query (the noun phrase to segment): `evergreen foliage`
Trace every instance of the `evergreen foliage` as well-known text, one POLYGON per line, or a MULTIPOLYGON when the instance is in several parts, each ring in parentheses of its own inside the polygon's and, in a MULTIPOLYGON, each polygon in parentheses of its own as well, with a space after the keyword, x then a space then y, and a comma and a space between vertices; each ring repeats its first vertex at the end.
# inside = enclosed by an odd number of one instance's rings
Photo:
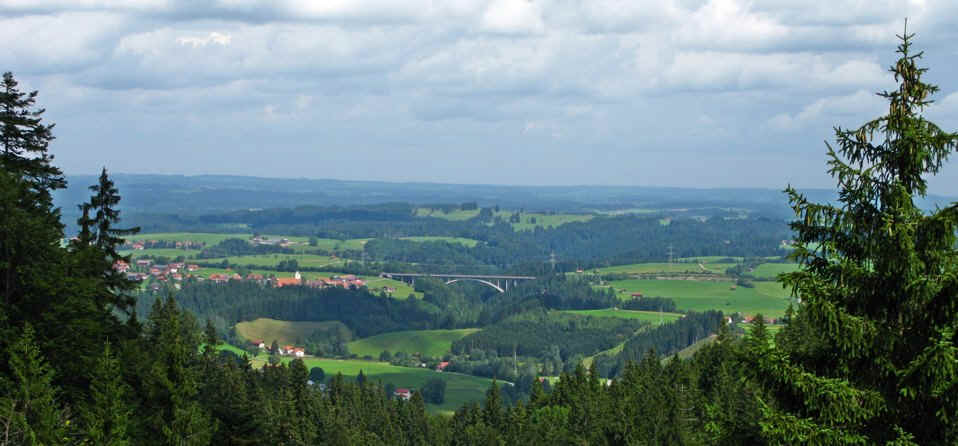
POLYGON ((761 434, 773 444, 955 444, 958 440, 958 261, 955 248, 958 225, 958 204, 925 215, 915 204, 915 198, 925 196, 928 175, 936 174, 958 143, 958 134, 943 131, 921 115, 939 88, 921 81, 927 69, 918 66, 922 53, 912 51, 912 34, 903 33, 898 48, 899 60, 890 68, 899 88, 879 94, 889 102, 888 113, 855 129, 835 128, 837 149, 828 145, 829 173, 838 180, 839 203, 835 205, 813 203, 790 187, 787 192, 798 219, 791 224, 797 235, 795 257, 804 267, 782 278, 801 301, 793 322, 782 335, 785 340, 777 350, 760 341, 750 344, 753 378, 772 391, 774 397, 762 400, 761 434))

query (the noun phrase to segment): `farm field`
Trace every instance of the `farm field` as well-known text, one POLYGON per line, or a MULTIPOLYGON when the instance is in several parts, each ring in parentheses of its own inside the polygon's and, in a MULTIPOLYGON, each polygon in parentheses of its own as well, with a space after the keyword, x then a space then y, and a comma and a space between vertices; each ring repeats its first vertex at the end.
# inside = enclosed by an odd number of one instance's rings
MULTIPOLYGON (((430 379, 438 377, 446 380, 447 385, 444 404, 439 405, 427 404, 427 408, 434 413, 446 413, 450 414, 467 403, 483 400, 492 380, 457 373, 439 372, 425 368, 398 367, 385 362, 356 360, 343 360, 307 357, 304 361, 307 368, 321 367, 328 378, 340 373, 346 378, 355 379, 361 369, 365 376, 373 382, 391 383, 398 387, 404 387, 412 389, 419 389, 430 379)), ((267 363, 269 357, 265 354, 261 354, 251 360, 253 367, 259 368, 267 363)), ((287 363, 292 359, 284 357, 282 362, 287 363)))
MULTIPOLYGON (((323 238, 319 238, 315 247, 306 245, 302 245, 304 250, 313 249, 321 249, 328 251, 338 252, 347 250, 358 251, 362 251, 366 242, 371 239, 366 238, 356 239, 348 239, 344 240, 323 238)), ((304 241, 308 243, 308 238, 303 237, 304 241)), ((289 238, 292 240, 295 238, 289 238)))
POLYGON ((349 352, 361 356, 371 356, 377 359, 382 351, 394 352, 419 353, 431 357, 439 357, 450 352, 452 342, 478 331, 480 329, 459 329, 457 330, 423 330, 405 331, 386 333, 353 341, 347 344, 349 352))
POLYGON ((661 313, 653 311, 644 311, 615 309, 609 308, 608 309, 588 310, 563 310, 564 313, 568 313, 598 317, 610 317, 632 319, 637 319, 657 325, 660 323, 667 323, 681 318, 683 314, 665 312, 661 313))
POLYGON ((797 271, 800 266, 796 263, 765 263, 756 267, 750 274, 757 278, 775 278, 779 274, 797 271))
POLYGON ((403 237, 400 239, 418 242, 431 242, 440 241, 450 243, 455 243, 463 245, 470 248, 475 247, 478 243, 478 241, 473 239, 460 237, 434 236, 412 236, 408 237, 403 237))
POLYGON ((343 324, 337 321, 314 322, 302 321, 286 321, 263 318, 259 318, 255 320, 237 323, 235 327, 236 333, 247 340, 262 339, 268 345, 274 340, 281 344, 299 344, 316 330, 336 327, 340 327, 346 332, 350 331, 343 324))
POLYGON ((423 297, 423 293, 415 291, 413 287, 406 283, 398 280, 384 278, 376 276, 356 276, 367 282, 367 288, 373 293, 378 295, 384 286, 388 286, 396 290, 389 296, 395 299, 407 299, 410 294, 419 299, 423 297))
POLYGON ((728 313, 739 312, 746 314, 762 313, 771 317, 782 317, 788 305, 789 293, 777 282, 754 282, 755 288, 738 287, 731 289, 735 282, 727 281, 660 280, 632 279, 633 280, 611 281, 610 285, 615 288, 621 299, 629 299, 631 293, 639 292, 650 297, 664 297, 673 299, 680 310, 703 311, 713 309, 728 313))
POLYGON ((202 242, 209 246, 216 244, 224 240, 232 238, 239 238, 248 239, 252 234, 236 233, 197 233, 182 232, 178 233, 149 233, 132 235, 124 238, 128 241, 153 240, 180 241, 189 241, 202 242))
POLYGON ((455 221, 467 220, 475 217, 479 214, 479 210, 455 210, 447 213, 442 211, 443 210, 428 208, 416 208, 414 212, 415 216, 422 217, 432 217, 455 221))
POLYGON ((193 250, 173 248, 158 248, 156 249, 134 250, 120 250, 118 253, 124 256, 128 255, 135 259, 146 255, 153 256, 159 256, 168 257, 172 259, 181 256, 188 259, 190 256, 194 256, 200 252, 199 250, 193 250))
POLYGON ((699 263, 687 262, 678 263, 656 262, 644 263, 611 266, 597 269, 599 274, 613 274, 617 273, 626 274, 672 273, 696 273, 709 272, 717 274, 724 274, 726 269, 736 264, 732 263, 703 263, 700 268, 699 263))
MULTIPOLYGON (((532 230, 537 227, 550 228, 573 222, 583 222, 591 220, 595 216, 590 214, 552 214, 529 212, 522 212, 520 215, 520 223, 511 223, 514 230, 519 231, 528 230, 532 230), (536 222, 532 223, 534 217, 536 222)), ((510 217, 515 211, 502 210, 493 214, 508 222, 510 217)))
MULTIPOLYGON (((276 267, 281 261, 286 260, 295 259, 300 267, 307 268, 318 268, 342 266, 345 261, 341 259, 334 259, 328 256, 313 254, 263 254, 261 255, 233 256, 227 258, 230 263, 243 266, 264 267, 276 267)), ((221 263, 225 258, 211 258, 209 259, 198 259, 197 262, 210 263, 221 263)))

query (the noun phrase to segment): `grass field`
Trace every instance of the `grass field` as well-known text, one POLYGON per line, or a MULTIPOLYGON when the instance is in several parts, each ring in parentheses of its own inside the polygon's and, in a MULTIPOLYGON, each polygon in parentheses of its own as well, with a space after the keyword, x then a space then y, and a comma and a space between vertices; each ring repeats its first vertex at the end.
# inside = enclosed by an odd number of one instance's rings
POLYGON ((724 274, 725 270, 735 264, 729 263, 701 263, 681 263, 652 262, 650 263, 645 263, 622 265, 601 268, 597 269, 600 274, 639 274, 662 273, 697 273, 708 272, 718 274, 724 274))
POLYGON ((384 350, 393 353, 399 352, 418 353, 431 357, 439 357, 450 352, 452 342, 478 331, 480 329, 461 329, 457 330, 426 330, 406 331, 387 333, 358 340, 348 343, 349 352, 362 356, 371 356, 377 359, 384 350))
MULTIPOLYGON (((262 255, 235 256, 227 258, 231 264, 246 266, 251 264, 255 267, 274 267, 284 260, 295 259, 300 267, 307 268, 331 268, 343 265, 345 261, 339 258, 334 259, 329 256, 318 255, 314 254, 266 254, 262 255)), ((217 263, 222 262, 223 258, 211 258, 198 260, 207 263, 217 263)))
POLYGON ((446 213, 441 210, 428 208, 415 208, 415 215, 421 217, 432 217, 455 221, 467 220, 475 217, 479 214, 479 210, 456 210, 446 213))
POLYGON ((473 239, 460 237, 432 236, 412 236, 410 237, 402 237, 403 240, 407 240, 419 242, 436 241, 441 241, 449 243, 455 243, 463 245, 470 248, 475 247, 478 243, 478 241, 473 239))
POLYGON ((421 299, 424 295, 420 292, 416 292, 412 286, 404 282, 396 280, 383 278, 376 276, 358 276, 366 281, 368 289, 375 294, 379 294, 383 286, 387 286, 396 289, 391 295, 392 298, 399 299, 407 299, 410 294, 417 298, 421 299))
POLYGON ((750 274, 758 278, 775 278, 778 274, 796 271, 799 269, 799 265, 795 263, 765 263, 756 267, 750 274))
POLYGON ((587 310, 564 310, 563 312, 567 313, 592 316, 597 317, 611 317, 631 319, 637 319, 655 324, 671 322, 682 317, 682 314, 665 312, 661 313, 653 311, 619 310, 608 308, 609 309, 587 310))
POLYGON ((236 233, 234 234, 208 233, 195 233, 181 232, 179 233, 149 233, 133 235, 125 238, 127 241, 148 240, 179 241, 191 241, 202 242, 209 246, 216 244, 227 239, 234 238, 249 239, 251 234, 236 233))
POLYGON ((151 256, 162 256, 171 258, 175 258, 181 256, 188 258, 197 254, 201 251, 197 250, 192 250, 172 248, 161 248, 157 249, 133 250, 125 250, 119 251, 119 254, 125 256, 129 255, 136 258, 148 255, 151 256))
POLYGON ((622 299, 629 299, 631 293, 638 292, 651 297, 665 297, 673 299, 679 309, 686 310, 703 311, 711 309, 720 310, 727 313, 738 312, 745 314, 755 314, 760 312, 771 317, 781 317, 788 305, 789 293, 777 282, 754 282, 755 288, 738 287, 731 289, 734 282, 726 281, 660 280, 635 279, 610 282, 622 299))
POLYGON ((316 322, 296 321, 284 321, 265 318, 260 318, 255 320, 237 323, 235 327, 236 333, 247 340, 262 339, 269 345, 274 339, 280 344, 297 344, 314 332, 315 330, 339 326, 346 327, 337 321, 316 322))
MULTIPOLYGON (((551 228, 573 222, 583 222, 591 220, 594 216, 590 214, 562 214, 530 213, 524 212, 520 214, 520 222, 516 223, 511 223, 514 230, 520 231, 525 230, 532 230, 536 227, 551 228), (533 217, 536 222, 532 223, 533 217)), ((506 210, 502 210, 494 214, 499 217, 508 222, 510 217, 515 211, 506 210)))
MULTIPOLYGON (((446 380, 447 385, 445 402, 440 405, 427 404, 427 408, 434 413, 451 413, 465 404, 475 401, 482 401, 492 381, 489 379, 454 373, 440 372, 425 368, 414 368, 394 366, 388 363, 375 361, 326 359, 308 357, 303 360, 308 368, 321 367, 328 378, 339 373, 352 380, 362 371, 372 382, 391 383, 398 387, 420 389, 430 379, 439 377, 446 380)), ((262 367, 268 361, 268 355, 262 354, 251 360, 254 367, 262 367)), ((289 362, 290 358, 286 357, 283 362, 289 362)))

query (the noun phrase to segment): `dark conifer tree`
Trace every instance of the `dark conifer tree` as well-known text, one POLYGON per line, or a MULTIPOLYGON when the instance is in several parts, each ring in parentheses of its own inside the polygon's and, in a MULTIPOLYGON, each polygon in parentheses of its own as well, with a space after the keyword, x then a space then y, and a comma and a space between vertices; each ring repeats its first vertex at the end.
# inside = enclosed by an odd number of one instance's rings
POLYGON ((0 444, 45 445, 54 445, 67 444, 67 427, 69 423, 63 413, 56 389, 53 385, 54 371, 44 359, 35 341, 34 329, 27 322, 21 334, 8 350, 9 355, 7 359, 11 373, 11 379, 0 379, 0 385, 3 389, 0 398, 0 444))
POLYGON ((796 233, 796 257, 803 269, 784 276, 784 281, 802 301, 787 331, 800 327, 805 339, 792 339, 776 349, 755 344, 753 361, 747 368, 755 379, 774 392, 775 399, 763 401, 761 425, 764 436, 774 444, 895 444, 952 445, 958 443, 958 299, 957 204, 925 215, 914 201, 926 194, 926 176, 936 174, 958 143, 958 134, 944 131, 920 115, 939 88, 921 81, 927 69, 917 66, 922 54, 911 49, 913 35, 904 32, 898 50, 899 58, 891 69, 899 88, 879 94, 888 101, 888 113, 855 129, 835 128, 837 150, 828 146, 829 172, 837 179, 839 198, 837 205, 812 203, 791 187, 787 191, 798 219, 791 224, 796 233))
POLYGON ((82 431, 82 436, 89 445, 124 446, 133 444, 130 439, 132 424, 133 410, 129 402, 130 390, 128 385, 124 382, 122 372, 122 365, 112 350, 110 343, 106 343, 102 354, 93 372, 91 379, 89 400, 82 407, 80 414, 83 422, 82 431))
POLYGON ((48 145, 54 138, 52 134, 53 124, 43 124, 41 117, 45 109, 33 109, 38 92, 24 93, 18 89, 18 83, 10 72, 4 72, 0 92, 0 165, 2 169, 24 180, 29 185, 30 191, 39 207, 48 207, 52 202, 52 191, 67 187, 60 169, 51 164, 54 157, 48 153, 48 145))

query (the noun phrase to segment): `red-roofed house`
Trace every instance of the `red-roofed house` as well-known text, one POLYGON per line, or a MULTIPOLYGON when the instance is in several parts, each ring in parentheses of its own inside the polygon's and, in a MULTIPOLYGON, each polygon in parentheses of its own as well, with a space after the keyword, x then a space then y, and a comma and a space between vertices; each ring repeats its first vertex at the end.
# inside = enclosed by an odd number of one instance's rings
POLYGON ((442 371, 449 366, 450 362, 446 361, 445 361, 438 363, 436 367, 436 371, 442 371))
POLYGON ((411 389, 403 388, 397 388, 394 392, 394 396, 403 400, 408 400, 411 398, 412 394, 410 390, 411 389))
POLYGON ((291 286, 300 285, 301 281, 300 279, 292 278, 277 278, 275 281, 275 286, 278 287, 291 286))
POLYGON ((304 357, 305 353, 305 352, 304 348, 297 347, 293 349, 293 353, 296 357, 300 358, 304 357))
POLYGON ((130 265, 124 261, 120 260, 118 260, 113 264, 113 269, 117 271, 117 272, 124 273, 128 271, 130 267, 130 265))

